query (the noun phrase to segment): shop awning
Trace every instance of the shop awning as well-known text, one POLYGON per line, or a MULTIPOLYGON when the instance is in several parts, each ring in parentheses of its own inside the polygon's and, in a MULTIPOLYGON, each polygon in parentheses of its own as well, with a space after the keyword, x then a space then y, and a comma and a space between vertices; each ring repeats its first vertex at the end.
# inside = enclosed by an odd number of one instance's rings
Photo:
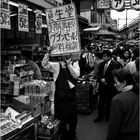
POLYGON ((99 31, 94 34, 96 35, 117 35, 117 33, 106 30, 99 30, 99 31))
POLYGON ((98 26, 96 27, 92 27, 84 29, 83 31, 87 32, 98 31, 101 27, 102 26, 98 26))
POLYGON ((53 5, 43 0, 26 0, 32 3, 47 9, 48 8, 50 8, 55 7, 53 5))

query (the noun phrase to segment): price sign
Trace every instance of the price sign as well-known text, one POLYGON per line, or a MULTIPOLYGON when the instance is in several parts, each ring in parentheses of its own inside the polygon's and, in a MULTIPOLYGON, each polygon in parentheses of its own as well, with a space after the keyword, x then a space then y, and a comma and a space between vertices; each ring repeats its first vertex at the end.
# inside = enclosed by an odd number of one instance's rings
POLYGON ((50 9, 47 10, 46 13, 47 22, 49 35, 50 45, 53 46, 52 56, 53 55, 57 55, 68 54, 81 51, 80 50, 79 31, 78 24, 77 20, 75 7, 74 4, 68 4, 70 5, 60 6, 62 7, 57 7, 50 9))
POLYGON ((19 4, 18 11, 18 27, 19 31, 23 31, 28 32, 29 30, 28 16, 28 6, 27 6, 23 4, 19 4))
POLYGON ((11 29, 10 15, 9 8, 9 0, 1 0, 0 3, 0 28, 11 29))
POLYGON ((36 33, 37 33, 41 34, 42 32, 42 11, 38 10, 36 10, 36 33))

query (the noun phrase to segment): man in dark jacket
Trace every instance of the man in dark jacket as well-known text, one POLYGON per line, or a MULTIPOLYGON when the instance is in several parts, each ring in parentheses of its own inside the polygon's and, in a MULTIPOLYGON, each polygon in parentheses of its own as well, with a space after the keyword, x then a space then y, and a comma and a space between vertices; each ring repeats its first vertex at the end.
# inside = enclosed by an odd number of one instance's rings
POLYGON ((109 121, 110 111, 110 109, 111 101, 114 96, 117 93, 115 88, 114 85, 113 73, 112 75, 113 70, 119 68, 120 66, 112 59, 112 55, 110 51, 108 50, 104 50, 103 53, 103 59, 104 61, 100 64, 99 71, 99 79, 98 77, 99 86, 98 90, 99 94, 98 111, 98 115, 96 119, 94 120, 95 124, 97 122, 103 121, 104 115, 106 119, 106 121, 109 121))

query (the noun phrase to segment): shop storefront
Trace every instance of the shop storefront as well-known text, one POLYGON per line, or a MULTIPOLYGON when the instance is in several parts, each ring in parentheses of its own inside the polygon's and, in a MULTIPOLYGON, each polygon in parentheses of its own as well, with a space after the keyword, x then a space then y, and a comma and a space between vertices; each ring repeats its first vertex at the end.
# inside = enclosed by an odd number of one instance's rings
MULTIPOLYGON (((46 9, 51 7, 58 6, 59 3, 51 3, 43 0, 39 1, 33 0, 20 1, 14 0, 11 1, 7 0, 2 0, 1 3, 1 66, 1 111, 0 120, 1 131, 0 138, 3 140, 22 140, 28 140, 33 140, 39 137, 44 132, 42 129, 42 125, 47 126, 45 129, 47 132, 47 136, 43 136, 50 138, 54 137, 58 137, 57 132, 59 121, 55 120, 50 116, 51 112, 51 101, 50 96, 53 91, 53 84, 52 79, 44 79, 36 80, 33 78, 34 72, 30 68, 25 62, 22 57, 22 50, 27 50, 32 52, 32 58, 39 58, 37 60, 39 64, 41 60, 38 56, 39 52, 43 46, 49 44, 45 11, 46 9)), ((45 75, 45 73, 42 74, 45 75)))

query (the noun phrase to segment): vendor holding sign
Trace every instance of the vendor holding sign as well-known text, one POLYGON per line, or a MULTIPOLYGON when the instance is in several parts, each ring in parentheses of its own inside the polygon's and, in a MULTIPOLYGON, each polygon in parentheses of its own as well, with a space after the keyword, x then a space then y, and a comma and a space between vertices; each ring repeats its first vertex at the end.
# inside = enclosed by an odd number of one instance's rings
POLYGON ((54 114, 55 118, 61 121, 60 128, 60 133, 61 135, 60 140, 76 140, 77 115, 76 102, 76 95, 75 90, 76 80, 80 75, 80 70, 78 62, 72 62, 71 58, 72 54, 80 51, 79 47, 78 32, 75 27, 77 26, 77 23, 75 19, 75 8, 73 4, 69 4, 71 5, 67 5, 60 7, 54 8, 47 11, 46 16, 47 14, 48 22, 49 36, 51 47, 48 47, 48 51, 45 55, 42 61, 42 66, 47 70, 53 73, 53 77, 55 82, 54 105, 54 114), (50 63, 49 58, 51 52, 51 55, 57 55, 62 56, 62 60, 58 62, 51 62, 50 63), (73 31, 70 30, 72 29, 73 31))

